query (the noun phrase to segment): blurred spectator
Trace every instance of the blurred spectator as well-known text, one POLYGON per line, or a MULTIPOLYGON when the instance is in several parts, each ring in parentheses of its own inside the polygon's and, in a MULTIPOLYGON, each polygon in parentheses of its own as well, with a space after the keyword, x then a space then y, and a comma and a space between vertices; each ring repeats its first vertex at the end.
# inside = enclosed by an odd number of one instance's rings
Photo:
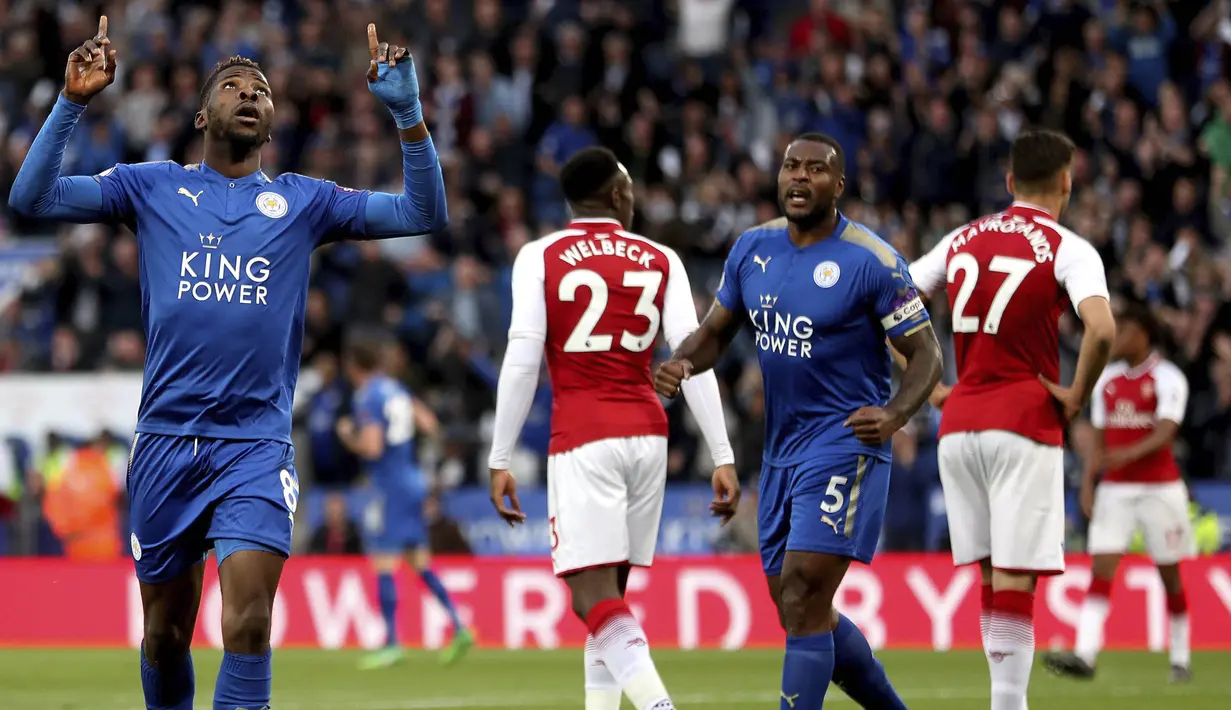
POLYGON ((334 555, 360 554, 362 550, 361 539, 356 525, 350 518, 347 508, 346 496, 340 492, 328 492, 324 498, 324 516, 322 524, 313 532, 309 548, 311 554, 334 555))
POLYGON ((470 555, 472 552, 469 544, 457 523, 446 515, 438 495, 432 494, 425 500, 424 509, 424 519, 428 526, 429 538, 429 546, 432 553, 439 555, 470 555))
POLYGON ((40 469, 43 510, 45 518, 62 545, 66 556, 70 559, 96 561, 119 559, 121 555, 118 501, 122 492, 109 454, 113 444, 107 434, 102 434, 78 449, 64 444, 52 450, 40 469))

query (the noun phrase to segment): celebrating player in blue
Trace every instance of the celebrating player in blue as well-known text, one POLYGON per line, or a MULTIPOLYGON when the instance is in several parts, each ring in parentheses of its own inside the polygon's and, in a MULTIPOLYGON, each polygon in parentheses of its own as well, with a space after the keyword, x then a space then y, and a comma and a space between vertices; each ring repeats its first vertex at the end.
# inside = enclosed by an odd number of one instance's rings
POLYGON ((422 515, 428 484, 417 462, 415 436, 418 431, 432 436, 440 428, 436 416, 395 380, 384 374, 381 366, 383 343, 379 337, 361 334, 348 343, 344 363, 346 374, 354 388, 352 416, 339 419, 337 432, 343 444, 363 460, 365 473, 378 497, 365 515, 366 547, 378 580, 378 600, 387 631, 385 647, 360 661, 361 669, 390 667, 404 656, 397 638, 398 593, 395 574, 400 569, 402 556, 407 554, 421 579, 449 615, 453 626, 453 639, 442 655, 446 664, 458 660, 474 642, 471 632, 464 627, 445 587, 431 569, 427 533, 422 515))
POLYGON ((268 708, 271 695, 270 631, 273 600, 290 542, 299 489, 290 437, 292 397, 298 377, 311 253, 318 244, 345 238, 368 239, 429 233, 447 223, 443 180, 436 153, 422 119, 416 72, 406 50, 380 42, 370 24, 368 86, 391 110, 400 132, 405 193, 397 195, 353 190, 292 173, 271 180, 261 170, 261 148, 271 137, 275 110, 269 85, 256 62, 238 56, 220 63, 203 84, 195 127, 204 133, 204 162, 185 166, 170 162, 118 165, 94 177, 59 177, 66 145, 87 103, 115 79, 116 59, 103 16, 96 35, 69 55, 63 90, 14 181, 9 205, 26 215, 79 223, 123 223, 135 232, 139 247, 143 321, 148 343, 142 396, 128 474, 133 551, 144 611, 141 675, 147 709, 191 710, 196 682, 189 650, 200 600, 205 553, 212 546, 219 563, 224 654, 214 693, 214 710, 268 708))
POLYGON ((664 396, 675 397, 682 379, 713 367, 744 322, 752 325, 763 377, 766 418, 765 449, 759 487, 758 526, 763 567, 787 637, 780 706, 784 710, 821 709, 831 679, 865 708, 892 710, 904 708, 860 630, 832 607, 834 595, 852 559, 869 564, 879 539, 889 483, 891 438, 925 402, 942 373, 940 351, 926 311, 911 282, 905 261, 888 245, 861 225, 848 221, 836 208, 845 184, 843 150, 835 140, 822 134, 803 134, 788 145, 778 179, 779 202, 785 217, 749 230, 732 246, 714 304, 701 325, 656 372, 656 387, 664 396), (885 336, 908 361, 896 394, 890 398, 891 360, 885 336))

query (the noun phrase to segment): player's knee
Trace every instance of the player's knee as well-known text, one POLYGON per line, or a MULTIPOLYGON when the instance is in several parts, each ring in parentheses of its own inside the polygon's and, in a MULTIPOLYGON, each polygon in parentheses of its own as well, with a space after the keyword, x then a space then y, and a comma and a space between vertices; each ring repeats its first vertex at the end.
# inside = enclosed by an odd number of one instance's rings
POLYGON ((780 622, 787 633, 796 636, 823 633, 832 627, 832 590, 836 585, 828 584, 819 576, 797 572, 783 575, 779 611, 780 622))
POLYGON ((272 616, 272 601, 258 598, 250 598, 245 600, 229 603, 224 600, 222 627, 224 646, 226 650, 237 653, 254 654, 264 653, 269 644, 272 616))
POLYGON ((1161 580, 1167 594, 1172 595, 1179 594, 1184 591, 1183 587, 1182 578, 1179 572, 1178 565, 1159 565, 1158 568, 1161 580))
POLYGON ((1033 593, 1036 587, 1037 575, 1033 573, 1002 570, 997 568, 993 570, 992 582, 993 588, 997 591, 1019 591, 1033 593))
POLYGON ((145 623, 143 643, 145 656, 156 668, 160 663, 177 659, 188 653, 192 635, 192 630, 158 619, 147 619, 145 623))

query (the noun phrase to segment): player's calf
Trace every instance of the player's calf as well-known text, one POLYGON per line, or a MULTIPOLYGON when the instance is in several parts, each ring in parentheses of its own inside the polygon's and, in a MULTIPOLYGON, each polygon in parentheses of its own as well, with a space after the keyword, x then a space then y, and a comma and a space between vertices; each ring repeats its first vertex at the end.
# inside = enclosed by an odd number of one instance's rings
POLYGON ((1190 626, 1186 596, 1178 564, 1159 564, 1158 568, 1166 593, 1169 624, 1169 653, 1173 682, 1183 682, 1189 680, 1191 655, 1190 646, 1190 626))
POLYGON ((1074 654, 1082 664, 1049 664, 1053 669, 1064 674, 1080 677, 1092 677, 1104 640, 1105 624, 1110 612, 1110 600, 1113 583, 1120 558, 1119 554, 1102 554, 1094 556, 1092 566, 1092 578, 1080 610, 1074 654), (1085 668, 1089 668, 1089 674, 1085 673, 1085 668))
MULTIPOLYGON (((222 624, 224 654, 215 689, 214 710, 235 710, 239 708, 263 708, 269 705, 271 695, 272 671, 270 636, 273 602, 284 561, 282 556, 273 552, 248 548, 227 553, 220 549, 219 557, 224 558, 219 567, 223 603, 222 624)), ((220 547, 228 547, 225 541, 220 547)))
POLYGON ((787 633, 785 658, 783 666, 780 709, 821 708, 835 667, 835 646, 832 631, 837 620, 831 603, 851 559, 829 554, 786 551, 780 582, 780 615, 787 633))
POLYGON ((377 577, 377 600, 386 629, 385 647, 394 647, 398 646, 398 636, 397 613, 399 602, 399 597, 397 583, 395 575, 400 564, 400 557, 395 554, 373 554, 370 559, 371 566, 377 577))
POLYGON ((195 674, 190 651, 190 647, 199 605, 203 572, 203 565, 199 564, 178 577, 161 584, 140 584, 144 613, 144 633, 141 651, 141 678, 146 707, 152 710, 192 710, 195 691, 195 674))
POLYGON ((992 710, 1017 710, 1024 707, 1032 668, 1035 648, 1033 624, 1033 609, 1035 581, 1034 575, 995 569, 993 573, 993 593, 985 651, 989 664, 991 679, 992 710))
MULTIPOLYGON (((582 571, 566 576, 565 580, 572 593, 573 611, 586 623, 598 658, 610 674, 616 686, 620 688, 637 710, 673 710, 674 706, 652 660, 646 635, 622 598, 629 570, 625 568, 608 567, 582 571)), ((587 706, 608 707, 609 695, 605 693, 592 699, 587 691, 587 706)), ((587 657, 587 686, 591 686, 590 675, 600 676, 596 668, 592 671, 587 657)))
POLYGON ((848 618, 835 612, 837 619, 833 632, 834 654, 834 667, 832 679, 848 696, 862 707, 878 710, 906 710, 906 706, 890 682, 883 666, 875 657, 869 643, 860 629, 848 618))

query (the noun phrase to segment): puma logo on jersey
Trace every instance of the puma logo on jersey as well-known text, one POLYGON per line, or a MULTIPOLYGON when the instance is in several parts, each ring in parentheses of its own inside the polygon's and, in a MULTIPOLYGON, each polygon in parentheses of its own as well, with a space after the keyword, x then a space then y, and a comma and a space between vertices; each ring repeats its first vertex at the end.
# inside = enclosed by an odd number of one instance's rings
POLYGON ((835 534, 840 534, 839 527, 842 521, 842 517, 835 520, 828 515, 823 515, 820 521, 830 526, 834 530, 835 534))
POLYGON ((765 273, 769 262, 772 258, 772 256, 762 259, 759 255, 754 255, 753 262, 761 267, 763 273, 765 273))
POLYGON ((190 192, 184 187, 180 187, 177 192, 177 194, 185 196, 192 200, 194 206, 199 206, 198 201, 199 196, 204 192, 203 190, 198 192, 194 194, 190 192))

